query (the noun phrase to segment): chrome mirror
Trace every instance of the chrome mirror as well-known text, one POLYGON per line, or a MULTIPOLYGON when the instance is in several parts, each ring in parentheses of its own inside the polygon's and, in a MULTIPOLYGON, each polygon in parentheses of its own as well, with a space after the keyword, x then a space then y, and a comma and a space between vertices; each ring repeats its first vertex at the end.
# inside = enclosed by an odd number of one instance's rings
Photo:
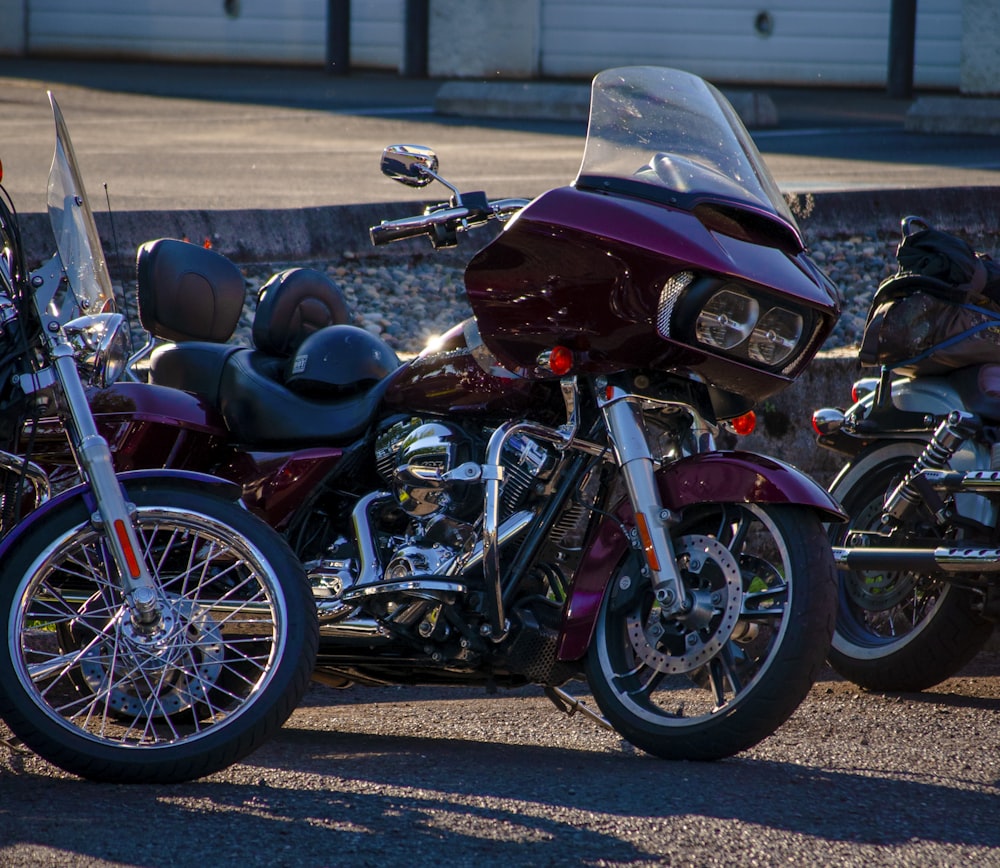
POLYGON ((434 151, 425 146, 397 144, 385 148, 381 161, 381 170, 384 175, 412 187, 423 187, 435 180, 438 167, 438 159, 434 151))

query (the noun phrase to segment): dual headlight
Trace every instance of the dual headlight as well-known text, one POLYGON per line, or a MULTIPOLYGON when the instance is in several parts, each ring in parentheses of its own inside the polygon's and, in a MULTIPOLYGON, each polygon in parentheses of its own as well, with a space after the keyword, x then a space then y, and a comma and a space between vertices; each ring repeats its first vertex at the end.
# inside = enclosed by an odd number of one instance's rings
POLYGON ((792 307, 785 299, 777 300, 760 291, 738 283, 709 278, 697 278, 692 272, 681 272, 671 277, 662 288, 656 325, 661 336, 686 343, 770 369, 780 369, 794 362, 806 347, 814 329, 813 316, 808 309, 792 307))
POLYGON ((64 326, 64 332, 72 345, 78 370, 85 384, 102 388, 115 382, 126 369, 130 352, 130 343, 127 324, 123 315, 115 313, 104 313, 76 318, 64 326))

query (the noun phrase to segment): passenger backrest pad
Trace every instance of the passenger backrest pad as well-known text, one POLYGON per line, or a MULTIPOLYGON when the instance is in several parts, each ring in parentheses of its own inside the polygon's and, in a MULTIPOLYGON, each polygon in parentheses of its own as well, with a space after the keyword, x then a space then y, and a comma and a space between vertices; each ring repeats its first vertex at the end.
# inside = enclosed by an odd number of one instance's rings
POLYGON ((271 277, 260 290, 252 330, 253 341, 256 348, 269 355, 289 357, 307 336, 329 325, 351 323, 351 317, 345 300, 337 284, 325 274, 311 268, 297 267, 285 270, 271 277))
POLYGON ((137 278, 139 317, 144 329, 163 340, 225 342, 233 335, 246 302, 246 291, 243 277, 236 265, 218 253, 194 244, 174 239, 165 238, 144 243, 137 251, 137 278))

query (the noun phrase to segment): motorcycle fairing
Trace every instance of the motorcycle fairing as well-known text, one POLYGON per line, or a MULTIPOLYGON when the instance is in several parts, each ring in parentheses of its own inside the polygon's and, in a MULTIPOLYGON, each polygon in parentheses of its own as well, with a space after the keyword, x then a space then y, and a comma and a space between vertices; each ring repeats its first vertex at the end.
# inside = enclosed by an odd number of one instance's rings
POLYGON ((576 372, 596 374, 643 367, 686 373, 720 384, 756 403, 788 386, 813 355, 806 353, 798 369, 781 372, 756 368, 662 336, 657 327, 659 301, 666 279, 683 270, 756 285, 779 299, 792 299, 817 314, 813 348, 831 331, 839 311, 839 300, 832 296, 830 285, 802 253, 792 256, 773 244, 757 243, 727 235, 705 225, 698 214, 635 198, 564 187, 551 190, 529 204, 508 227, 469 262, 465 277, 467 295, 485 344, 505 368, 529 379, 554 376, 538 364, 538 355, 558 344, 572 348, 576 372))
MULTIPOLYGON (((554 376, 538 358, 558 344, 573 350, 574 373, 598 374, 643 367, 669 371, 712 384, 752 404, 788 385, 813 356, 837 320, 840 304, 837 289, 808 259, 795 219, 740 119, 720 92, 700 78, 679 70, 654 67, 626 67, 604 71, 594 78, 586 147, 580 170, 573 186, 553 189, 522 208, 501 234, 472 260, 466 272, 467 293, 486 345, 504 367, 528 379, 554 376), (687 271, 683 287, 705 278, 721 287, 730 279, 769 306, 789 308, 801 320, 793 355, 770 363, 712 351, 712 343, 695 341, 688 321, 675 331, 672 313, 686 295, 668 280, 687 271)), ((692 304, 707 302, 695 291, 692 304)))
MULTIPOLYGON (((660 470, 657 478, 663 505, 674 511, 704 503, 771 503, 810 507, 820 512, 824 521, 842 522, 846 517, 838 502, 816 482, 792 466, 777 460, 744 451, 702 453, 684 458, 660 470)), ((558 655, 559 660, 577 660, 586 653, 607 584, 631 545, 621 528, 632 521, 631 507, 626 498, 618 504, 611 516, 602 519, 587 548, 575 577, 566 609, 558 655)))

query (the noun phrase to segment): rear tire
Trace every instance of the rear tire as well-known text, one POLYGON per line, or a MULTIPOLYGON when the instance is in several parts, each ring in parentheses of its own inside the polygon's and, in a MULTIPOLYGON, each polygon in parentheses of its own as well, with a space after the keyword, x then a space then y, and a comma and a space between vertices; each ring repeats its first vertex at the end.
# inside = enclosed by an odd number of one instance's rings
MULTIPOLYGON (((972 592, 930 576, 904 572, 841 572, 839 577, 837 622, 829 656, 830 665, 843 677, 869 690, 911 692, 924 690, 948 678, 969 662, 982 648, 992 634, 993 624, 974 613, 972 592)), ((879 526, 885 496, 900 481, 923 449, 923 444, 895 443, 876 449, 842 472, 830 490, 852 519, 847 523, 831 527, 831 542, 841 546, 851 530, 873 529, 879 526)))
POLYGON ((316 609, 302 568, 278 534, 239 505, 211 491, 175 483, 130 483, 126 497, 136 506, 135 523, 164 616, 153 632, 137 627, 128 615, 103 543, 80 497, 54 510, 17 540, 5 559, 0 590, 0 608, 5 628, 0 646, 0 716, 27 746, 63 770, 98 781, 172 783, 208 775, 243 758, 279 729, 297 705, 307 687, 319 642, 316 609))
POLYGON ((648 753, 667 759, 714 760, 745 750, 774 732, 792 714, 811 688, 827 653, 834 620, 835 569, 823 528, 815 512, 792 506, 748 503, 704 506, 672 534, 685 584, 694 595, 694 609, 686 619, 663 617, 635 552, 629 555, 608 584, 585 669, 595 700, 613 727, 630 742, 648 753))

